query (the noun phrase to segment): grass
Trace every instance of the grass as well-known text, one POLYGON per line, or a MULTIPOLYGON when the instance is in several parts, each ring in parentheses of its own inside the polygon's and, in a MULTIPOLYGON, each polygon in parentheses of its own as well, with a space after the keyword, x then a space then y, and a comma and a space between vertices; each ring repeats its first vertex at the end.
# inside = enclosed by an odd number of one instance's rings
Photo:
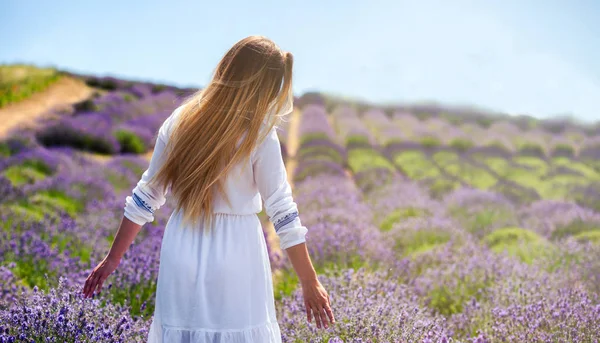
POLYGON ((600 230, 594 230, 596 231, 591 231, 581 232, 573 236, 577 241, 582 242, 588 242, 592 243, 596 245, 600 244, 600 230))
POLYGON ((451 315, 463 312, 464 305, 474 298, 478 300, 481 298, 484 293, 480 292, 489 288, 493 283, 490 279, 486 282, 479 281, 474 277, 466 277, 465 279, 457 280, 455 285, 451 287, 445 286, 437 286, 428 293, 429 302, 428 306, 433 309, 438 313, 445 316, 451 316, 451 315))
POLYGON ((444 170, 449 174, 469 184, 474 187, 487 190, 494 186, 498 180, 491 174, 487 171, 481 168, 475 166, 467 162, 459 162, 443 166, 444 170))
POLYGON ((54 236, 51 240, 51 247, 58 250, 60 252, 68 252, 70 257, 79 257, 82 262, 86 263, 90 262, 90 259, 93 248, 87 244, 72 236, 59 235, 61 236, 54 236))
POLYGON ((419 151, 403 151, 403 152, 395 154, 394 158, 394 162, 410 179, 417 180, 428 178, 440 177, 440 170, 429 160, 425 154, 419 151))
POLYGON ((138 137, 135 133, 125 130, 117 130, 114 134, 121 147, 121 153, 128 153, 141 154, 147 152, 148 148, 144 143, 141 138, 138 137))
POLYGON ((409 256, 413 257, 421 253, 429 251, 448 242, 451 237, 450 233, 433 228, 426 229, 419 230, 409 229, 405 229, 395 235, 395 242, 394 249, 398 252, 400 256, 405 257, 409 256))
POLYGON ((346 138, 345 142, 346 146, 357 145, 365 145, 369 146, 371 144, 369 141, 368 137, 361 135, 350 135, 346 138))
POLYGON ((328 173, 330 170, 330 168, 320 163, 314 163, 306 167, 304 167, 300 170, 296 170, 293 174, 294 180, 299 182, 310 176, 315 176, 324 173, 328 173))
POLYGON ((349 150, 348 155, 348 164, 351 170, 355 173, 359 173, 363 171, 379 168, 391 170, 391 171, 395 170, 394 166, 390 163, 388 159, 375 150, 368 148, 358 148, 349 150))
MULTIPOLYGON (((513 161, 519 165, 514 165, 508 160, 502 158, 494 157, 483 158, 480 161, 485 164, 492 170, 502 178, 516 183, 522 186, 535 190, 543 199, 568 199, 571 194, 573 186, 584 185, 588 182, 588 179, 573 175, 557 175, 546 177, 552 168, 546 161, 535 157, 517 156, 513 161)), ((477 181, 481 183, 486 181, 477 181)), ((567 166, 571 167, 571 163, 567 166)), ((580 164, 584 167, 586 165, 580 164)))
POLYGON ((526 142, 521 144, 518 148, 519 152, 526 152, 531 153, 537 156, 544 156, 545 152, 542 146, 536 143, 528 142, 526 142))
POLYGON ((49 261, 37 259, 34 257, 28 255, 24 256, 20 255, 18 258, 12 259, 10 257, 6 258, 7 261, 12 260, 15 262, 16 266, 12 269, 12 273, 26 285, 31 288, 35 286, 42 290, 47 290, 50 286, 48 279, 56 277, 56 272, 51 271, 48 266, 49 261))
POLYGON ((571 156, 571 157, 575 155, 575 148, 572 146, 568 144, 562 143, 560 143, 553 147, 553 153, 559 153, 567 156, 571 156))
POLYGON ((330 155, 320 154, 316 154, 308 157, 305 157, 304 160, 315 161, 322 161, 327 162, 327 161, 336 163, 342 165, 344 164, 342 160, 342 162, 340 162, 337 160, 332 159, 330 155))
POLYGON ((462 207, 453 208, 449 210, 449 214, 455 219, 470 233, 477 237, 481 238, 490 232, 492 227, 497 223, 502 220, 510 219, 514 214, 508 213, 505 209, 486 206, 486 208, 474 212, 462 207))
POLYGON ((381 222, 379 226, 380 230, 385 232, 391 230, 394 224, 404 219, 415 217, 424 216, 428 215, 428 211, 424 209, 416 208, 408 207, 410 208, 400 208, 395 210, 391 213, 386 216, 381 222))
POLYGON ((455 152, 447 151, 440 151, 433 154, 432 158, 438 165, 443 166, 450 164, 457 163, 459 162, 459 158, 458 156, 455 152))
POLYGON ((106 176, 107 180, 116 191, 123 191, 132 187, 132 185, 130 181, 127 177, 120 173, 116 171, 112 170, 107 170, 106 172, 106 176))
POLYGON ((20 164, 8 167, 3 173, 6 178, 15 186, 21 186, 27 184, 32 184, 43 179, 52 174, 52 169, 41 160, 34 159, 30 160, 27 160, 20 164))
POLYGON ((130 308, 130 313, 134 316, 138 316, 142 315, 147 318, 153 314, 154 310, 154 303, 152 300, 155 295, 156 287, 156 280, 141 280, 136 283, 130 283, 128 287, 111 287, 108 290, 109 296, 112 302, 131 307, 130 308))
POLYGON ((600 232, 600 226, 596 223, 592 223, 586 222, 582 220, 576 220, 564 226, 556 228, 552 233, 551 236, 552 239, 561 239, 570 236, 576 236, 590 232, 600 232))
MULTIPOLYGON (((56 219, 59 213, 65 213, 73 217, 84 210, 85 206, 81 201, 71 197, 59 190, 50 189, 39 192, 24 199, 1 205, 4 209, 11 213, 11 217, 15 219, 39 221, 44 220, 45 216, 56 219)), ((4 222, 5 229, 11 227, 11 221, 4 222)))
POLYGON ((465 152, 472 148, 474 144, 471 140, 460 138, 456 138, 451 141, 449 145, 456 150, 460 152, 465 152))
POLYGON ((589 181, 579 176, 571 175, 555 175, 553 177, 538 181, 533 188, 536 189, 542 198, 558 200, 565 199, 569 199, 572 195, 573 188, 577 186, 585 186, 589 181))
POLYGON ((423 147, 427 149, 430 149, 441 146, 441 141, 438 139, 434 137, 425 137, 421 139, 420 138, 420 142, 423 147))
POLYGON ((331 147, 327 146, 312 146, 308 147, 299 149, 298 153, 300 158, 321 159, 321 158, 327 160, 340 164, 344 164, 344 159, 342 155, 335 149, 331 147))
POLYGON ((512 168, 509 161, 503 158, 499 157, 487 157, 485 156, 481 157, 477 156, 476 160, 484 164, 497 174, 502 177, 504 177, 511 172, 512 168))
POLYGON ((29 198, 30 203, 39 205, 44 207, 51 208, 55 209, 57 211, 61 211, 66 213, 73 217, 78 213, 83 212, 84 207, 83 203, 76 199, 72 198, 61 191, 51 189, 39 192, 29 198))
MULTIPOLYGON (((2 224, 8 238, 21 236, 21 231, 28 228, 19 224, 23 221, 43 222, 49 225, 60 225, 58 213, 63 211, 73 216, 83 210, 83 205, 76 200, 57 190, 46 190, 19 201, 2 205, 11 215, 9 219, 2 224)), ((42 289, 46 289, 51 286, 50 282, 56 279, 57 270, 50 270, 50 261, 40 260, 26 254, 13 255, 10 251, 2 257, 5 262, 15 261, 16 266, 12 271, 25 285, 32 287, 36 285, 42 289)), ((89 263, 93 248, 70 233, 58 231, 44 231, 39 231, 39 238, 48 244, 49 248, 60 253, 68 253, 69 257, 78 258, 84 263, 89 263)))
POLYGON ((280 300, 284 297, 290 296, 296 289, 298 285, 298 278, 296 274, 292 268, 286 268, 281 270, 276 271, 273 276, 274 290, 274 294, 275 300, 280 300))
POLYGON ((510 227, 497 230, 489 234, 484 238, 484 242, 495 252, 499 253, 506 252, 511 256, 517 257, 524 262, 530 264, 537 260, 551 255, 554 249, 553 245, 541 236, 532 231, 515 227, 510 227))
POLYGON ((519 164, 534 168, 536 171, 542 174, 546 174, 549 170, 549 166, 546 161, 536 157, 524 156, 517 156, 515 157, 514 157, 513 161, 519 164))
POLYGON ((9 104, 18 102, 46 89, 60 78, 60 73, 56 70, 52 68, 38 68, 33 66, 23 65, 2 65, 0 68, 0 108, 7 106, 9 104))
POLYGON ((7 143, 1 142, 0 143, 0 156, 4 157, 8 157, 11 156, 11 151, 7 143))
POLYGON ((27 221, 31 220, 36 221, 42 221, 46 215, 50 217, 56 217, 56 215, 52 209, 42 205, 36 204, 32 204, 27 201, 23 201, 21 202, 11 203, 3 205, 2 208, 12 215, 8 220, 3 223, 3 227, 6 229, 13 227, 13 221, 22 220, 27 221))
POLYGON ((568 158, 563 157, 559 157, 552 160, 552 164, 558 166, 564 166, 579 172, 583 174, 587 178, 595 181, 600 180, 600 173, 592 167, 582 162, 572 160, 568 158))
POLYGON ((539 194, 541 198, 546 199, 559 200, 568 198, 570 195, 572 186, 576 185, 579 181, 583 181, 578 176, 562 175, 546 179, 542 179, 538 176, 530 174, 516 174, 506 179, 516 182, 519 185, 534 189, 539 194))
POLYGON ((587 159, 581 162, 588 167, 592 168, 595 172, 600 173, 600 160, 597 160, 587 159))
POLYGON ((460 183, 450 179, 442 177, 435 178, 429 179, 425 182, 429 189, 431 196, 435 198, 440 198, 445 195, 460 187, 460 183))
MULTIPOLYGON (((40 238, 44 241, 48 243, 51 249, 55 249, 61 253, 67 253, 71 257, 77 257, 84 263, 89 263, 92 252, 92 246, 83 242, 78 238, 70 234, 59 232, 55 234, 51 234, 44 231, 40 233, 40 238)), ((55 216, 50 216, 51 220, 55 223, 59 218, 55 216)))
POLYGON ((312 133, 308 133, 301 136, 299 144, 300 147, 304 144, 310 141, 323 139, 324 140, 330 140, 327 134, 323 132, 316 132, 312 133))
POLYGON ((146 166, 141 166, 138 164, 131 161, 123 161, 122 164, 123 166, 131 171, 137 176, 141 177, 141 176, 146 169, 146 166))

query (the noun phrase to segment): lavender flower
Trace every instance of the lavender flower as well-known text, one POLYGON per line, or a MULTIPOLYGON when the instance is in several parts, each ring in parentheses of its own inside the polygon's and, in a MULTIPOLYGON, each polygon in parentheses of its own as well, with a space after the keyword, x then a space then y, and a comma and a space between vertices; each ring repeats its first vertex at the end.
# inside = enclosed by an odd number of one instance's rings
POLYGON ((91 301, 83 299, 78 289, 66 286, 62 280, 56 289, 53 289, 46 293, 35 289, 29 297, 24 298, 8 310, 0 310, 0 321, 4 330, 0 334, 0 341, 4 342, 19 341, 45 341, 57 339, 61 341, 111 342, 121 341, 134 342, 144 342, 148 331, 147 324, 142 321, 132 319, 127 311, 111 304, 101 305, 99 301, 91 301))
POLYGON ((304 341, 319 342, 366 342, 370 341, 387 342, 449 342, 449 336, 442 318, 430 315, 427 310, 420 306, 417 299, 408 288, 391 280, 383 273, 370 274, 363 271, 343 270, 339 276, 322 278, 322 282, 328 290, 336 317, 337 324, 322 333, 313 325, 306 324, 306 316, 302 294, 299 290, 288 298, 284 298, 278 312, 283 342, 296 342, 299 337, 304 341))

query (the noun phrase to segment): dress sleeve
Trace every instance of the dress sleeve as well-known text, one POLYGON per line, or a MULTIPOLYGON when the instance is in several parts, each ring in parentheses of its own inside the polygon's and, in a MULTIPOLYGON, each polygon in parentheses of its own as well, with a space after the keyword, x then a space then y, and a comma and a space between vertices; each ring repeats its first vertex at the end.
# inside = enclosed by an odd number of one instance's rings
POLYGON ((124 216, 138 225, 144 225, 145 223, 154 221, 154 214, 166 201, 166 197, 168 189, 162 190, 148 184, 149 181, 155 173, 157 173, 166 158, 165 150, 168 139, 166 132, 166 125, 169 121, 170 117, 161 127, 159 130, 152 156, 148 167, 142 175, 140 179, 130 195, 126 197, 124 212, 124 216))
POLYGON ((293 200, 291 187, 287 180, 287 174, 282 157, 281 148, 276 131, 273 129, 257 149, 253 161, 253 165, 254 177, 260 193, 264 201, 266 212, 270 220, 273 224, 276 232, 280 239, 280 247, 284 250, 292 246, 305 242, 305 237, 307 230, 301 223, 298 212, 297 205, 293 200))

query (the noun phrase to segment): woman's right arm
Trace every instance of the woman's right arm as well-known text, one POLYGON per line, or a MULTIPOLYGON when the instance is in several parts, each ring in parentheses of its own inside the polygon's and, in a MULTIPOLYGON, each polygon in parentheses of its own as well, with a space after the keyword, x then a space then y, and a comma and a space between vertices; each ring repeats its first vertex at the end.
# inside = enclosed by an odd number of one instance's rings
POLYGON ((286 250, 300 281, 303 292, 308 322, 314 317, 318 328, 327 327, 335 321, 330 305, 329 296, 319 281, 309 256, 305 241, 305 237, 307 230, 301 223, 298 213, 297 206, 293 199, 291 187, 287 179, 287 175, 281 152, 281 148, 276 131, 273 129, 262 144, 257 148, 253 161, 253 167, 255 180, 265 204, 266 212, 274 226, 276 232, 280 239, 280 246, 282 250, 286 250))
POLYGON ((302 243, 291 247, 286 250, 294 268, 300 280, 307 313, 307 320, 311 323, 311 314, 314 315, 316 323, 318 328, 323 327, 328 329, 328 321, 332 324, 336 322, 330 304, 330 300, 328 294, 319 281, 310 259, 306 244, 302 243))

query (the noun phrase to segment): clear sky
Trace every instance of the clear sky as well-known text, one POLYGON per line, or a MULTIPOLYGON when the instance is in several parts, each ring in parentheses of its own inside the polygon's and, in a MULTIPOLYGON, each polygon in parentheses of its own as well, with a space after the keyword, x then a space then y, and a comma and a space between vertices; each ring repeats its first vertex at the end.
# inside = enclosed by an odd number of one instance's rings
POLYGON ((23 62, 55 66, 72 71, 164 82, 182 86, 200 86, 207 83, 216 64, 226 50, 238 40, 248 35, 257 34, 268 36, 295 55, 295 92, 299 94, 309 90, 318 90, 380 102, 393 102, 431 100, 453 104, 470 104, 510 113, 525 113, 539 117, 570 113, 583 120, 600 120, 600 0, 303 0, 259 1, 107 0, 97 1, 37 0, 0 0, 0 63, 23 62))

